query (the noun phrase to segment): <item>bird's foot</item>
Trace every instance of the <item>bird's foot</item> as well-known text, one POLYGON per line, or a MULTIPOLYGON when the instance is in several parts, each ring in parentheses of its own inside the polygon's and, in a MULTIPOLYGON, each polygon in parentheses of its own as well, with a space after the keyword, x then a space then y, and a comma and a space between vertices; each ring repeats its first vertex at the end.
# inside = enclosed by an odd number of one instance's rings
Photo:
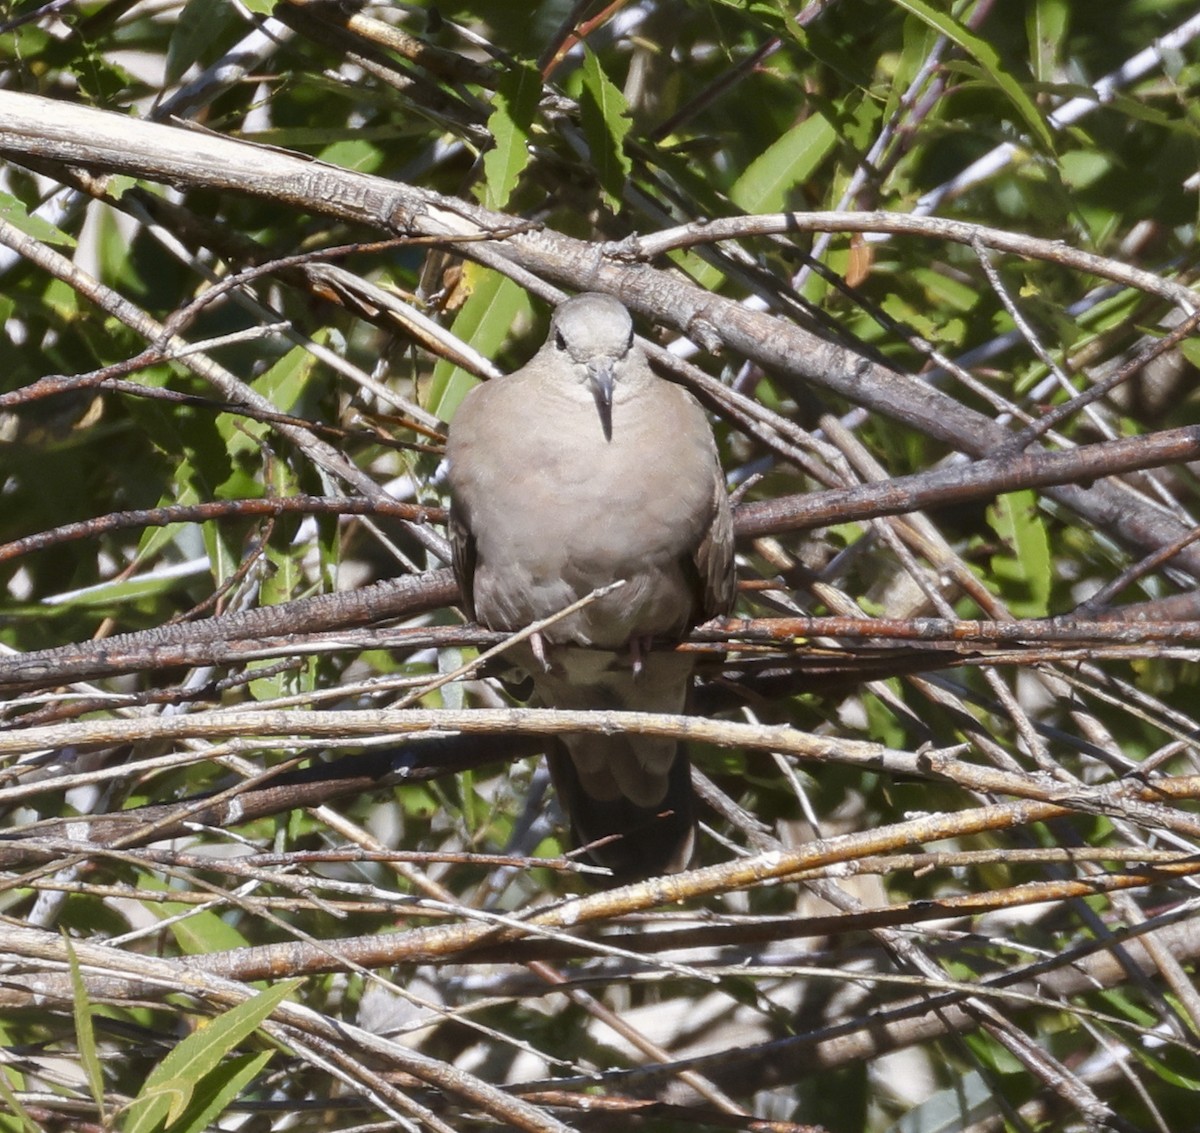
POLYGON ((551 666, 546 654, 545 641, 540 632, 534 632, 529 639, 530 644, 535 660, 540 666, 543 672, 549 672, 551 666))
POLYGON ((644 667, 644 658, 651 648, 653 641, 653 636, 635 636, 629 640, 629 648, 632 672, 635 678, 640 675, 644 667))

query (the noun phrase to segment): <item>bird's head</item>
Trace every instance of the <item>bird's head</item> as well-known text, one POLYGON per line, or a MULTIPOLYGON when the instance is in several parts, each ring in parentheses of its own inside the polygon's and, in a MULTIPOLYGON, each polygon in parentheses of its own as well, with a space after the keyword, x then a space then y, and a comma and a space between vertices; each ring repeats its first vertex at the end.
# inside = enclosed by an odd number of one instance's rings
POLYGON ((611 440, 614 391, 626 370, 626 363, 635 349, 633 323, 628 311, 618 300, 602 293, 586 293, 565 301, 555 310, 546 347, 568 378, 587 388, 595 401, 606 440, 611 440))

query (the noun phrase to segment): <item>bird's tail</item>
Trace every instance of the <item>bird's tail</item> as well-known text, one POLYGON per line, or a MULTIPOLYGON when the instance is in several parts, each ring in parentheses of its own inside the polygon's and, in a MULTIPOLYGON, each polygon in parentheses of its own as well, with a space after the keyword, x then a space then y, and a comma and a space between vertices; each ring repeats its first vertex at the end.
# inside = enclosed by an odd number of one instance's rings
MULTIPOLYGON (((584 850, 587 861, 610 870, 612 877, 596 878, 596 884, 606 887, 630 883, 666 873, 678 872, 689 867, 694 850, 695 834, 690 761, 684 744, 677 744, 675 755, 667 774, 667 789, 661 801, 649 806, 640 805, 625 796, 598 798, 588 793, 564 741, 555 741, 548 753, 549 766, 558 797, 569 818, 576 845, 584 850)), ((627 737, 609 737, 607 742, 628 744, 627 737)))

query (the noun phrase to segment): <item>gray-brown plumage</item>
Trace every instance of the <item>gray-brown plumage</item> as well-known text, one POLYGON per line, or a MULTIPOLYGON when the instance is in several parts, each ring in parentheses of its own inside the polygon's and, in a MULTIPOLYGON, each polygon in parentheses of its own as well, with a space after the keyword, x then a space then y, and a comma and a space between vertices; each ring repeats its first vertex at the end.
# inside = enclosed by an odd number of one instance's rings
MULTIPOLYGON (((525 368, 473 389, 456 410, 448 441, 453 564, 468 615, 489 629, 515 631, 559 611, 597 588, 620 579, 626 584, 545 630, 541 657, 530 647, 516 654, 544 704, 565 709, 621 709, 676 713, 684 710, 694 662, 668 649, 642 650, 649 638, 679 636, 693 625, 730 610, 734 595, 732 525, 712 432, 702 408, 686 390, 653 374, 635 341, 630 315, 617 300, 602 294, 583 294, 556 309, 546 343, 525 368)), ((569 735, 549 753, 554 780, 579 842, 621 882, 687 866, 693 843, 692 793, 687 753, 673 741, 633 735, 569 735)))

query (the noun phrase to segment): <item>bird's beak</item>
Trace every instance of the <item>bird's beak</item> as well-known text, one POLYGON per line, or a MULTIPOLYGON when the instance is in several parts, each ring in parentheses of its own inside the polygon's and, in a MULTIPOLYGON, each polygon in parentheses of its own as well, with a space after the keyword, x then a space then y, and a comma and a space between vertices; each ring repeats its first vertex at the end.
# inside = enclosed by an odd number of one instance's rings
POLYGON ((587 369, 593 395, 600 417, 606 442, 612 440, 613 359, 598 358, 587 361, 587 369))

